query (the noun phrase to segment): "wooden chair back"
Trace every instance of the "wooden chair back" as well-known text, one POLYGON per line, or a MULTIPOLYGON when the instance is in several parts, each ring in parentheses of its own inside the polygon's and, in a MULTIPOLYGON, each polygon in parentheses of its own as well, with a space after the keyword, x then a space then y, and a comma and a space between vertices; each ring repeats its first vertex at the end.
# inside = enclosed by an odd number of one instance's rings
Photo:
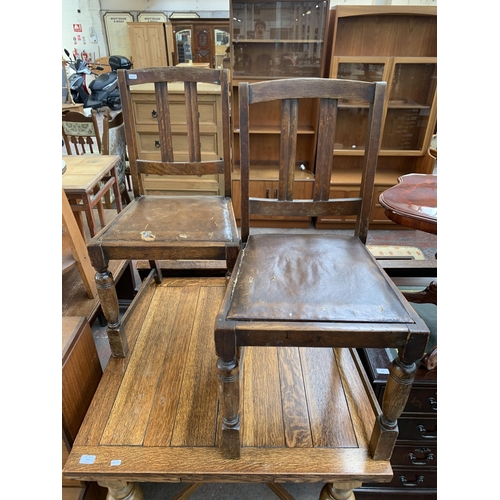
POLYGON ((101 137, 97 121, 96 110, 91 110, 91 116, 87 116, 81 113, 73 111, 66 111, 62 113, 62 134, 68 155, 78 155, 88 153, 95 153, 99 154, 101 151, 101 137))
POLYGON ((225 196, 230 197, 231 191, 229 94, 228 72, 224 69, 215 69, 191 67, 159 67, 133 70, 117 70, 124 118, 132 183, 135 197, 144 196, 141 174, 170 175, 199 175, 220 174, 224 176, 225 196), (138 142, 134 124, 134 113, 131 94, 131 87, 142 84, 154 84, 156 100, 161 160, 155 161, 139 158, 138 142), (198 104, 198 87, 199 83, 215 84, 221 86, 221 125, 223 150, 220 160, 202 160, 201 144, 200 139, 202 131, 200 127, 198 104), (185 110, 188 144, 188 161, 176 161, 172 138, 172 132, 176 126, 173 122, 169 102, 169 83, 184 82, 185 110))
POLYGON ((355 234, 365 244, 373 198, 374 180, 381 135, 382 117, 386 82, 371 83, 345 80, 313 78, 274 80, 250 84, 246 82, 239 83, 240 150, 241 166, 241 232, 242 242, 246 242, 249 234, 250 215, 289 216, 357 216, 355 234), (250 139, 249 120, 251 104, 281 99, 281 129, 279 175, 277 199, 249 198, 250 163, 250 139), (360 192, 356 198, 330 199, 330 188, 335 159, 334 154, 339 108, 354 101, 361 101, 368 111, 360 192), (319 102, 314 188, 312 200, 294 200, 294 173, 301 159, 296 157, 300 98, 318 98, 319 102))

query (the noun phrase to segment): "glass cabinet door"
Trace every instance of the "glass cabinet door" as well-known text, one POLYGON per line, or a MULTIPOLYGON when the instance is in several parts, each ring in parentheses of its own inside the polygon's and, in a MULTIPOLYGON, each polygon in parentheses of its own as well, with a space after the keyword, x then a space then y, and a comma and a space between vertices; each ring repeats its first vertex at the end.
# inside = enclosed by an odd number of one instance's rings
MULTIPOLYGON (((363 106, 360 102, 353 103, 346 100, 339 102, 337 134, 335 140, 335 150, 343 150, 343 154, 362 155, 365 146, 367 122, 368 116, 368 105, 363 106)), ((390 68, 390 59, 383 57, 334 57, 332 61, 332 65, 330 77, 333 78, 372 82, 385 81, 389 78, 390 68)))
POLYGON ((437 64, 435 58, 431 58, 427 61, 423 61, 415 62, 409 59, 395 59, 393 73, 390 83, 387 113, 382 141, 382 150, 422 150, 427 140, 428 126, 434 104, 437 86, 437 64))
POLYGON ((328 1, 294 1, 272 2, 233 1, 231 5, 232 45, 232 65, 234 77, 278 77, 320 77, 322 69, 323 44, 328 16, 328 1))
POLYGON ((177 56, 177 63, 188 63, 193 60, 192 51, 192 32, 191 27, 177 27, 175 31, 175 35, 177 56))
POLYGON ((228 56, 230 44, 230 34, 228 28, 214 28, 215 57, 215 68, 223 68, 223 59, 228 56))

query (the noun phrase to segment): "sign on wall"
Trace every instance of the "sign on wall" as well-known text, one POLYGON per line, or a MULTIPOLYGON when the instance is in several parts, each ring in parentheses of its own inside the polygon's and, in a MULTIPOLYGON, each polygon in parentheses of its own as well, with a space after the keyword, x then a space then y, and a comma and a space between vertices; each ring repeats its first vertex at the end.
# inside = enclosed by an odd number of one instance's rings
POLYGON ((103 15, 109 51, 109 55, 121 55, 130 58, 131 56, 131 47, 127 23, 130 22, 134 22, 133 16, 129 13, 123 12, 108 12, 103 15))
POLYGON ((167 16, 163 13, 142 12, 138 14, 138 22, 167 22, 168 20, 167 16))

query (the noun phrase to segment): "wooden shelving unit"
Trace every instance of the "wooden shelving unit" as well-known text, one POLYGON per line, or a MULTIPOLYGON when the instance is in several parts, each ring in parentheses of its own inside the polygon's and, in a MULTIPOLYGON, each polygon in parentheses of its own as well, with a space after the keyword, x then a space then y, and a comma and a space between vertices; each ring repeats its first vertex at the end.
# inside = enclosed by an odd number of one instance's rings
MULTIPOLYGON (((382 191, 396 184, 399 176, 410 173, 432 173, 435 161, 427 153, 436 126, 437 108, 437 9, 433 7, 392 6, 337 6, 331 9, 330 16, 327 55, 329 77, 365 81, 386 81, 388 85, 384 115, 383 134, 375 184, 375 201, 382 191)), ((364 147, 364 133, 367 114, 366 108, 345 102, 340 105, 338 121, 340 131, 336 139, 335 160, 331 183, 332 192, 351 194, 359 189, 362 156, 364 147)), ((371 228, 385 228, 398 227, 383 215, 382 208, 376 201, 372 210, 371 228)), ((315 225, 319 228, 347 228, 351 223, 350 219, 332 218, 318 218, 315 225)))
MULTIPOLYGON (((329 1, 293 1, 277 2, 246 0, 232 0, 230 4, 231 36, 230 60, 232 87, 233 166, 233 197, 239 194, 239 140, 238 83, 244 81, 252 83, 272 79, 325 76, 324 46, 329 8, 329 1)), ((256 197, 273 197, 278 176, 280 141, 280 123, 281 111, 277 106, 267 103, 253 107, 250 117, 251 149, 251 167, 250 194, 256 197)), ((317 121, 317 102, 312 99, 299 102, 299 126, 297 142, 297 199, 311 196, 314 173, 317 121)), ((253 226, 264 226, 309 227, 309 218, 296 219, 258 218, 253 221, 253 226)), ((239 218, 239 199, 233 203, 236 217, 239 218)))

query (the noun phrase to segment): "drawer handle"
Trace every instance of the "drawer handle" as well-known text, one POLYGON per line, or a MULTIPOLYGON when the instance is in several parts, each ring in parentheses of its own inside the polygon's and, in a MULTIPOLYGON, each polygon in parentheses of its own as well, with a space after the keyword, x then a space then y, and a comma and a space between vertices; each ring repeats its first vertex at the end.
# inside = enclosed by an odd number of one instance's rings
POLYGON ((437 402, 433 397, 429 397, 427 400, 429 404, 430 404, 433 411, 437 411, 437 402))
POLYGON ((155 143, 154 144, 156 148, 160 148, 160 142, 159 140, 155 140, 155 143))
POLYGON ((430 449, 426 448, 419 448, 415 450, 417 452, 424 453, 425 457, 421 460, 417 459, 417 458, 413 453, 409 453, 408 456, 409 460, 411 461, 412 465, 420 465, 424 466, 430 464, 428 463, 434 460, 434 456, 430 449))
POLYGON ((404 476, 400 476, 400 478, 399 478, 402 484, 406 487, 415 487, 424 482, 424 476, 418 476, 415 482, 408 482, 407 478, 404 476))
POLYGON ((423 425, 418 425, 417 428, 420 433, 421 433, 421 437, 425 439, 437 439, 437 435, 433 434, 434 435, 428 434, 427 435, 427 431, 423 425))
POLYGON ((268 188, 266 188, 266 198, 268 198, 269 200, 270 196, 270 189, 268 188))
POLYGON ((157 110, 153 110, 151 113, 152 117, 156 119, 158 116, 157 112, 155 111, 157 110))

